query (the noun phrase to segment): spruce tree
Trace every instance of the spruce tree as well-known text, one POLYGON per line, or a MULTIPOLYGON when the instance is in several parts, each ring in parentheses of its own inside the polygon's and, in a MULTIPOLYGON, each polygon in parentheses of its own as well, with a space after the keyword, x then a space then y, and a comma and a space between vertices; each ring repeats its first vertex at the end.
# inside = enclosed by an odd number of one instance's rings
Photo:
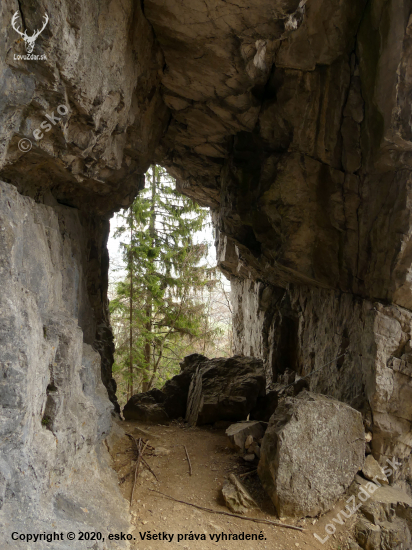
POLYGON ((110 304, 117 346, 115 369, 127 382, 127 399, 137 391, 148 391, 157 380, 164 381, 176 369, 186 342, 198 339, 211 339, 217 329, 212 327, 205 331, 205 306, 202 302, 202 289, 216 285, 215 270, 199 264, 207 255, 207 245, 194 242, 194 235, 204 226, 208 213, 206 209, 200 207, 193 201, 177 192, 172 178, 160 166, 151 166, 146 176, 147 186, 137 197, 130 208, 120 215, 124 223, 116 230, 116 235, 128 236, 122 245, 126 276, 116 286, 114 298, 110 304))

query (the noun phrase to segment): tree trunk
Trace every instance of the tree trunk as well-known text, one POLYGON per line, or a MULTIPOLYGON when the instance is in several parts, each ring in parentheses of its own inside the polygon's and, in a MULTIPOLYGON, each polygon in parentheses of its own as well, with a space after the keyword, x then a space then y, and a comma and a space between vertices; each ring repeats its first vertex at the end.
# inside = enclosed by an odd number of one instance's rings
MULTIPOLYGON (((149 334, 151 334, 153 328, 152 321, 153 310, 152 297, 147 291, 146 306, 145 308, 147 321, 145 326, 148 337, 146 338, 144 356, 145 354, 145 369, 143 381, 143 392, 148 391, 153 381, 153 376, 151 376, 152 366, 151 341, 149 334)), ((155 206, 156 194, 156 173, 155 166, 152 165, 151 197, 150 219, 149 226, 149 234, 151 238, 151 246, 155 246, 156 230, 155 226, 156 218, 155 206)), ((154 359, 153 361, 153 367, 154 365, 154 359)))
POLYGON ((132 250, 133 228, 133 221, 130 228, 130 247, 129 251, 130 277, 130 286, 129 309, 129 324, 130 322, 129 331, 129 380, 127 389, 128 399, 133 395, 134 388, 133 379, 133 255, 132 250))

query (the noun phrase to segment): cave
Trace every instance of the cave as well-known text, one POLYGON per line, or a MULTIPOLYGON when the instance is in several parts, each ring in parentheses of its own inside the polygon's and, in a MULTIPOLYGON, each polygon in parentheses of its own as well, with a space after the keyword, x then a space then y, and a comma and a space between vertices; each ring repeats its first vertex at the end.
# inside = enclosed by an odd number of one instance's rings
POLYGON ((289 369, 309 379, 311 391, 327 394, 361 411, 371 426, 373 456, 381 462, 395 457, 403 463, 396 474, 399 485, 409 488, 412 444, 412 234, 411 171, 412 167, 411 94, 412 9, 409 2, 369 0, 257 0, 253 2, 146 0, 62 0, 58 3, 4 0, 1 5, 0 198, 0 340, 1 388, 0 522, 3 532, 23 531, 28 516, 32 530, 44 531, 52 519, 61 529, 69 520, 95 522, 73 504, 76 496, 94 493, 98 514, 126 531, 126 505, 117 490, 101 445, 111 430, 112 415, 119 412, 111 369, 114 348, 107 301, 109 258, 106 248, 112 214, 129 205, 144 186, 144 175, 151 162, 164 166, 176 180, 179 191, 211 209, 216 239, 217 263, 232 285, 235 353, 262 358, 268 385, 289 369), (44 26, 32 49, 19 29, 31 32, 44 26))

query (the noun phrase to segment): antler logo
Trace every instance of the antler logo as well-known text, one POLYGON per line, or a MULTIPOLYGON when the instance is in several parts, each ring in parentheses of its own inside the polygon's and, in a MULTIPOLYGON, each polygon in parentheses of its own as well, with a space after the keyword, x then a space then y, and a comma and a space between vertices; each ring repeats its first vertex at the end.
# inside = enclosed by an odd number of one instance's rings
POLYGON ((16 26, 19 18, 19 13, 20 12, 16 11, 12 19, 12 26, 15 31, 22 36, 23 40, 24 40, 27 53, 32 54, 35 44, 35 42, 38 37, 43 31, 47 25, 49 19, 47 14, 45 14, 43 27, 39 30, 35 31, 32 36, 27 36, 27 29, 23 32, 20 31, 20 26, 18 27, 16 26))

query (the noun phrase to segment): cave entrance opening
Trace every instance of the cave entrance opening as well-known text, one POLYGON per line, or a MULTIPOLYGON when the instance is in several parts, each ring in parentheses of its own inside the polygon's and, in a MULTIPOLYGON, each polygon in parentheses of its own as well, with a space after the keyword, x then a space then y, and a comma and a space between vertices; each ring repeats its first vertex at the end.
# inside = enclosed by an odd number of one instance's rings
POLYGON ((217 268, 210 211, 177 191, 175 180, 161 166, 151 165, 145 176, 145 186, 130 206, 115 214, 111 221, 111 230, 108 245, 110 259, 109 282, 109 306, 115 346, 113 373, 117 386, 117 396, 121 407, 136 393, 162 387, 166 381, 179 372, 181 359, 192 353, 200 353, 209 357, 232 355, 232 332, 230 294, 230 285, 217 268))

